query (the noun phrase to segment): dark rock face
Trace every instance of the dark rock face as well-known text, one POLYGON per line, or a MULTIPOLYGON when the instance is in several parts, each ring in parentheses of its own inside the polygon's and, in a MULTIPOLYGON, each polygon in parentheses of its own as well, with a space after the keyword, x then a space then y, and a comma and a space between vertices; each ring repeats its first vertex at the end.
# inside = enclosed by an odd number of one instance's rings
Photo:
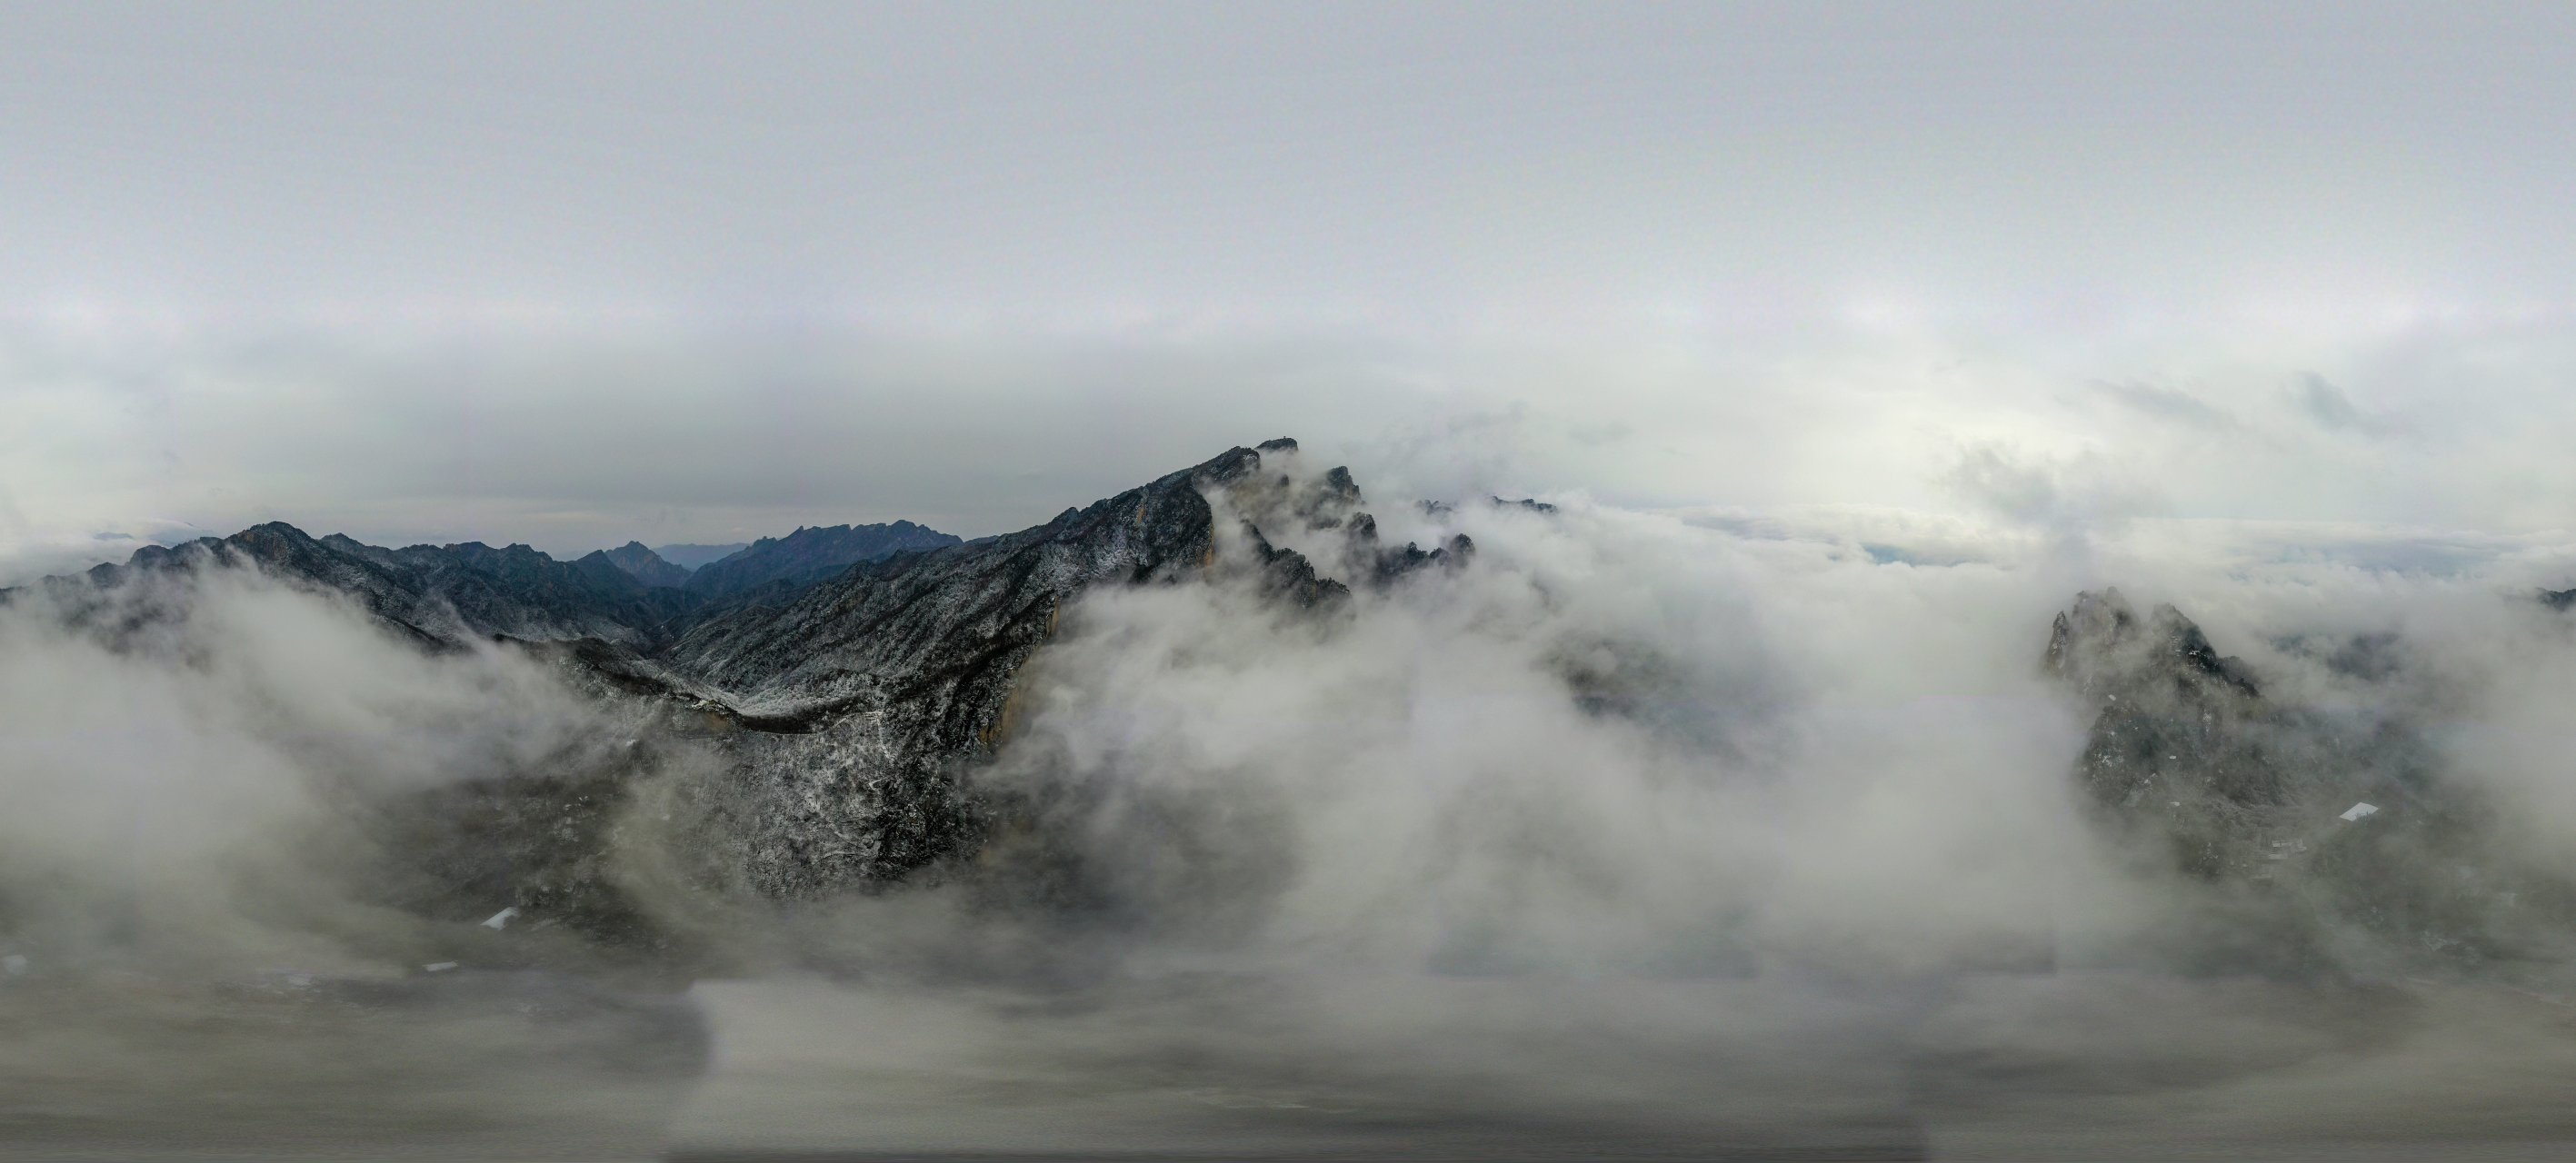
POLYGON ((2093 800, 2127 823, 2152 824, 2170 835, 2179 867, 2201 878, 2249 872, 2267 864, 2272 840, 2298 841, 2356 801, 2388 807, 2417 800, 2426 777, 2422 755, 2398 741, 2270 703, 2242 661, 2218 654, 2200 628, 2168 604, 2141 617, 2116 589, 2079 595, 2073 607, 2055 620, 2043 667, 2097 708, 2079 772, 2093 800))
POLYGON ((2191 701, 2225 692, 2257 699, 2261 695, 2242 661, 2218 655, 2201 629, 2171 605, 2159 605, 2143 622, 2118 589, 2078 594, 2073 607, 2055 618, 2044 664, 2048 672, 2072 683, 2080 691, 2114 697, 2125 692, 2133 698, 2160 698, 2169 685, 2172 697, 2191 701))
MULTIPOLYGON (((1280 552, 1296 560, 1281 566, 1291 572, 1314 569, 1302 554, 1275 549, 1260 531, 1265 528, 1278 533, 1338 533, 1337 543, 1330 544, 1322 567, 1374 589, 1384 589, 1401 577, 1426 567, 1461 568, 1473 557, 1474 545, 1465 534, 1452 534, 1442 546, 1426 551, 1410 541, 1399 549, 1382 543, 1375 516, 1361 509, 1365 497, 1346 467, 1336 467, 1303 484, 1285 472, 1269 472, 1230 491, 1230 501, 1243 518, 1264 561, 1278 563, 1280 552)), ((1263 451, 1292 457, 1297 451, 1294 441, 1275 441, 1262 446, 1263 451)), ((1434 509, 1424 502, 1424 513, 1440 517, 1452 511, 1446 505, 1434 509)), ((1330 596, 1299 592, 1302 605, 1330 596)))
POLYGON ((800 528, 784 538, 764 538, 731 555, 701 567, 686 579, 686 587, 707 598, 733 595, 781 581, 797 583, 817 581, 859 562, 876 560, 904 551, 936 549, 960 544, 962 539, 905 521, 889 524, 800 528))
MULTIPOLYGON (((2208 927, 2176 941, 2182 955, 2215 968, 2304 971, 2339 959, 2359 940, 2372 944, 2373 956, 2480 960, 2511 956, 2532 938, 2557 891, 2485 851, 2486 811, 2473 793, 2441 778, 2433 751, 2404 716, 2284 705, 2266 696, 2248 665, 2219 653, 2196 624, 2169 605, 2141 616, 2117 590, 2084 593, 2056 619, 2042 665, 2095 710, 2077 774, 2107 829, 2133 844, 2141 859, 2210 886, 2208 927)), ((2387 677, 2398 654, 2380 634, 2314 652, 2319 666, 2352 677, 2387 677)))
POLYGON ((602 553, 606 560, 648 588, 674 588, 682 586, 687 580, 691 571, 666 560, 639 542, 631 541, 625 545, 602 553))

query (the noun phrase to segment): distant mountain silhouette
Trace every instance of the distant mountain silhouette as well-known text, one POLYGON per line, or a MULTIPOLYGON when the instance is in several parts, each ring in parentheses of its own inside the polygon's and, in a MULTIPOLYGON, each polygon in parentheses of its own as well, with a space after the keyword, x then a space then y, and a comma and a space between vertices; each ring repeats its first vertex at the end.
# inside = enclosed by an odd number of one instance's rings
POLYGON ((901 551, 935 549, 962 543, 962 539, 903 520, 889 524, 800 528, 784 538, 763 538, 733 554, 699 568, 687 578, 686 587, 701 595, 716 596, 738 593, 779 581, 814 582, 859 562, 875 560, 901 551))
POLYGON ((653 552, 666 561, 685 570, 694 570, 747 548, 749 543, 706 544, 680 543, 652 547, 653 552))

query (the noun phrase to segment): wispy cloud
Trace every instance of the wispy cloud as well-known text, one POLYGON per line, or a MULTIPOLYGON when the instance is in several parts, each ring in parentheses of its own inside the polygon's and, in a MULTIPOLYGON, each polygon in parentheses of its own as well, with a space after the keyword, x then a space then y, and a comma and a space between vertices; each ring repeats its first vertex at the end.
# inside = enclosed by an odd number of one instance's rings
POLYGON ((2179 389, 2137 381, 2094 380, 2090 385, 2105 397, 2135 412, 2153 418, 2212 431, 2234 429, 2239 423, 2233 415, 2179 389))
POLYGON ((2298 411, 2319 426, 2331 431, 2370 437, 2381 437, 2397 433, 2401 428, 2388 417, 2359 408, 2344 390, 2321 375, 2310 372, 2297 377, 2291 390, 2298 411))

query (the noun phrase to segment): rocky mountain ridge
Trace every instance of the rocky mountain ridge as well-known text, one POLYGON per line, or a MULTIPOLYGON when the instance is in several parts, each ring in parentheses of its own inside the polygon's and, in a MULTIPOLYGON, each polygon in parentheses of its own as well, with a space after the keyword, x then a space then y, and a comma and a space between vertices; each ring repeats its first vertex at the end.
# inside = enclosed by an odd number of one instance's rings
MULTIPOLYGON (((820 584, 768 601, 745 602, 696 622, 662 659, 763 730, 728 740, 759 778, 747 787, 748 833, 765 838, 747 853, 754 881, 770 895, 803 896, 852 880, 887 880, 976 846, 984 826, 981 810, 960 781, 961 764, 989 749, 1007 728, 1014 678, 1054 631, 1064 606, 1094 586, 1166 584, 1244 575, 1260 593, 1293 609, 1329 606, 1350 592, 1300 554, 1272 545, 1259 526, 1355 524, 1352 537, 1376 554, 1374 523, 1344 510, 1359 500, 1345 468, 1307 486, 1264 462, 1293 458, 1296 442, 1283 439, 1229 452, 1019 533, 862 563, 820 584), (1244 554, 1227 561, 1220 545, 1230 531, 1244 535, 1244 554)), ((1391 550, 1390 560, 1422 565, 1455 559, 1469 548, 1463 537, 1439 551, 1391 550)), ((1371 583, 1383 584, 1409 565, 1375 565, 1371 583)))
POLYGON ((692 571, 668 561, 638 541, 631 541, 621 547, 601 552, 607 560, 647 587, 678 588, 686 582, 692 571))
MULTIPOLYGON (((761 542, 699 570, 680 586, 649 585, 635 574, 636 544, 562 563, 521 544, 497 549, 478 543, 390 550, 273 523, 46 583, 75 601, 155 572, 234 564, 351 600, 399 634, 436 650, 497 638, 543 657, 596 697, 650 710, 727 765, 721 782, 694 791, 736 876, 768 897, 799 897, 890 881, 975 851, 987 821, 962 772, 1006 732, 1016 674, 1054 632, 1062 609, 1089 588, 1239 579, 1286 610, 1322 610, 1349 596, 1349 587, 1267 533, 1324 536, 1359 584, 1383 588, 1416 571, 1463 568, 1474 548, 1462 534, 1433 549, 1383 546, 1346 468, 1302 480, 1292 439, 1229 452, 1020 532, 970 543, 913 524, 809 529, 761 542)), ((542 813, 527 819, 528 840, 490 842, 526 880, 565 882, 530 870, 571 867, 585 856, 548 847, 542 813)), ((517 819, 524 790, 505 781, 466 788, 482 817, 517 819)), ((613 797, 614 790, 592 778, 583 798, 613 797)))
POLYGON ((502 637, 535 642, 589 638, 647 649, 667 639, 669 626, 705 603, 678 590, 646 587, 599 552, 565 563, 522 544, 496 548, 478 542, 386 549, 334 533, 318 539, 284 522, 269 522, 225 537, 140 549, 126 563, 101 565, 75 577, 46 579, 35 586, 75 611, 96 605, 96 596, 147 576, 215 567, 253 568, 280 580, 348 598, 399 635, 433 646, 452 647, 477 638, 502 637))

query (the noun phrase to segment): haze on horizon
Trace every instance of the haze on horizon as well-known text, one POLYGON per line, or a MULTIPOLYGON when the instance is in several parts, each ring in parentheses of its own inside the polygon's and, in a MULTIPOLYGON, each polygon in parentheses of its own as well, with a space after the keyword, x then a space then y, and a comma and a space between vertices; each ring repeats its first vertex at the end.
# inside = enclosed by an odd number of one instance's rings
POLYGON ((79 566, 143 540, 280 520, 390 543, 474 539, 576 553, 629 540, 730 542, 814 524, 910 519, 968 536, 1014 529, 1236 445, 1292 434, 1392 495, 1571 494, 1741 526, 1867 541, 1930 562, 2141 539, 2210 556, 2567 581, 2576 470, 2560 452, 2576 412, 2576 246, 2563 213, 2576 194, 2576 11, 2550 4, 2093 6, 1802 4, 1708 6, 654 6, 9 5, 0 20, 0 386, 0 576, 79 566))

